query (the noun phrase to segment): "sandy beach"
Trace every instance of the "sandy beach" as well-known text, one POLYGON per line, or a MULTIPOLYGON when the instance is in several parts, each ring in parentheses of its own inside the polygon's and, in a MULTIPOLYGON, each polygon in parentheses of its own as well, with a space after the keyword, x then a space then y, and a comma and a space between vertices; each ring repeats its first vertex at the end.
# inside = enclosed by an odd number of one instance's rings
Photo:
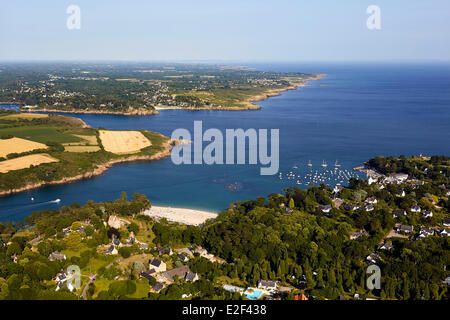
POLYGON ((189 209, 183 208, 165 207, 157 206, 153 206, 142 214, 155 218, 165 218, 169 221, 176 222, 188 225, 199 225, 203 224, 206 220, 210 219, 214 219, 217 217, 217 213, 199 210, 189 209))

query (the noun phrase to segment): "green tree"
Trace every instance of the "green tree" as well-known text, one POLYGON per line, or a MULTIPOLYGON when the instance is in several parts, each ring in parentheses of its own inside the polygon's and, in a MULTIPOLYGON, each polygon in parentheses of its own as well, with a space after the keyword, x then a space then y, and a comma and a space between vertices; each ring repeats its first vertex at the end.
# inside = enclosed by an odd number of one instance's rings
POLYGON ((19 244, 15 242, 13 242, 13 243, 9 245, 6 252, 8 256, 16 255, 20 255, 22 252, 22 250, 19 244))
POLYGON ((79 250, 79 249, 81 245, 82 239, 81 235, 77 232, 74 231, 72 232, 64 238, 64 242, 67 249, 70 250, 75 250, 73 251, 79 250))
POLYGON ((3 300, 7 298, 9 294, 9 289, 7 281, 3 278, 0 278, 0 300, 3 300))
POLYGON ((289 203, 289 208, 295 208, 295 206, 294 199, 292 198, 290 198, 289 203))

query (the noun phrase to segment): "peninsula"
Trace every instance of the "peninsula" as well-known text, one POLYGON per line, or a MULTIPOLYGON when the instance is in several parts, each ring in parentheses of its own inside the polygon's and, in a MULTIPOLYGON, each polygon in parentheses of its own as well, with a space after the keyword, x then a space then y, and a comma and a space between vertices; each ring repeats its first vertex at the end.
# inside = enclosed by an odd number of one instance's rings
POLYGON ((149 161, 156 160, 170 156, 170 150, 176 142, 158 133, 143 130, 137 131, 115 131, 91 128, 79 119, 65 116, 42 114, 25 114, 9 110, 0 112, 0 195, 6 195, 44 186, 67 183, 99 175, 115 164, 124 162, 137 161, 149 161))
POLYGON ((125 66, 97 64, 67 65, 30 66, 26 68, 19 68, 14 65, 5 65, 0 75, 0 101, 9 101, 18 104, 23 112, 49 112, 124 115, 134 116, 159 114, 158 110, 167 109, 208 110, 256 110, 262 108, 254 103, 287 90, 291 90, 306 85, 308 81, 323 78, 323 74, 309 74, 294 72, 264 72, 242 67, 205 65, 165 64, 138 63, 125 66))

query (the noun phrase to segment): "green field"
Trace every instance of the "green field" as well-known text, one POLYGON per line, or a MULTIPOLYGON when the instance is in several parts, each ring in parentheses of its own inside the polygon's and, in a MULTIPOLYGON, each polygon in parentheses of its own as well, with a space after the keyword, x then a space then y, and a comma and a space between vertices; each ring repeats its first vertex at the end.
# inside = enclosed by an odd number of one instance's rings
POLYGON ((9 135, 42 143, 53 142, 61 143, 78 142, 83 140, 80 138, 52 127, 44 126, 22 126, 18 127, 6 128, 0 129, 0 136, 9 135))
MULTIPOLYGON (((98 130, 91 128, 86 128, 83 122, 76 118, 61 116, 51 116, 43 118, 30 120, 12 117, 0 117, 0 125, 7 126, 0 129, 0 137, 6 138, 12 136, 50 145, 47 151, 50 156, 58 160, 58 162, 43 164, 21 169, 15 170, 0 174, 0 191, 15 189, 30 183, 51 182, 93 171, 99 166, 112 160, 123 159, 130 155, 119 155, 107 152, 98 141, 98 130)), ((151 141, 151 145, 132 156, 151 156, 163 151, 168 138, 156 133, 143 130, 142 133, 151 141)), ((29 154, 25 153, 12 155, 16 158, 29 154)), ((0 162, 7 159, 1 157, 0 162)))

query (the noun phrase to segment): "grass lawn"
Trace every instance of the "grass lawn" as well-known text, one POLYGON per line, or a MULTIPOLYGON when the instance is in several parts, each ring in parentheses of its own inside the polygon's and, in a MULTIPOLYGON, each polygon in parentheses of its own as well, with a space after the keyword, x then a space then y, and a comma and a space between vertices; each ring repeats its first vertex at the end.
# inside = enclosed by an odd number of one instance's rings
POLYGON ((90 259, 88 264, 82 269, 82 271, 90 274, 95 274, 100 268, 105 267, 114 261, 117 257, 112 255, 110 256, 105 256, 105 259, 98 259, 92 258, 90 259))
POLYGON ((65 254, 67 259, 69 259, 74 256, 76 256, 80 257, 81 253, 85 251, 90 250, 84 243, 82 243, 79 250, 71 250, 65 249, 67 250, 62 250, 61 253, 65 254))
POLYGON ((140 280, 135 280, 136 286, 136 292, 133 294, 127 297, 139 299, 143 298, 147 298, 150 290, 150 286, 148 280, 144 279, 140 280))
POLYGON ((103 291, 107 291, 109 288, 110 283, 114 282, 114 280, 110 280, 103 278, 98 278, 94 283, 95 287, 95 291, 93 295, 93 298, 96 298, 99 292, 103 291))
POLYGON ((5 135, 13 135, 13 136, 38 142, 45 143, 50 141, 60 143, 77 142, 82 141, 82 139, 71 134, 66 133, 58 131, 55 127, 41 126, 22 126, 20 127, 6 128, 0 129, 0 136, 5 135))
POLYGON ((153 258, 153 256, 149 254, 141 254, 137 255, 134 255, 120 261, 118 266, 121 270, 125 270, 129 264, 135 262, 135 261, 139 261, 143 262, 146 267, 148 267, 148 264, 149 260, 153 258))
POLYGON ((49 117, 48 116, 48 114, 41 114, 25 113, 21 113, 19 114, 14 114, 3 116, 2 115, 2 119, 12 120, 23 119, 43 118, 49 117))

